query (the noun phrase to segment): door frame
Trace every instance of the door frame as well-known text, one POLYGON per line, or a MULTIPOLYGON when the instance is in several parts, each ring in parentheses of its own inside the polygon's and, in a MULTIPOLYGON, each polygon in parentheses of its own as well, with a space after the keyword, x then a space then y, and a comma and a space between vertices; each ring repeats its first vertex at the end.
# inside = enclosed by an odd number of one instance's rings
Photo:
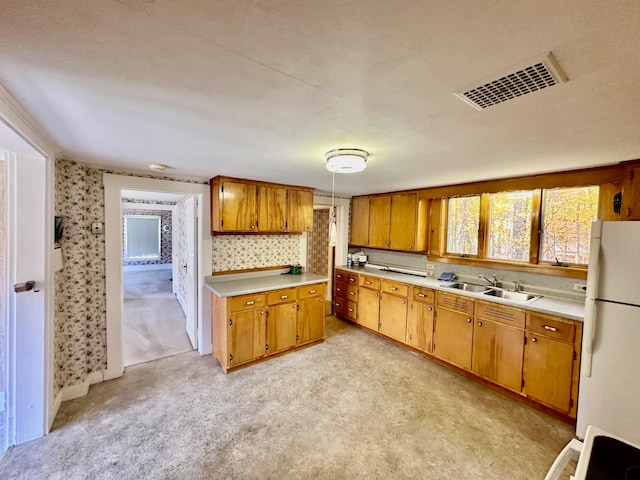
POLYGON ((104 381, 123 376, 124 366, 122 350, 122 311, 123 307, 122 280, 122 225, 121 190, 132 190, 153 191, 193 195, 198 198, 198 269, 200 273, 198 277, 198 350, 201 356, 212 352, 211 337, 211 323, 206 319, 210 318, 211 306, 211 299, 204 281, 204 273, 211 271, 212 259, 212 243, 210 231, 210 200, 209 185, 131 176, 110 174, 104 173, 103 178, 105 200, 106 314, 106 333, 107 367, 104 373, 104 381))
POLYGON ((52 267, 53 247, 55 176, 55 164, 56 152, 59 148, 53 140, 37 126, 37 124, 15 99, 0 85, 0 121, 27 145, 44 158, 43 171, 45 187, 43 208, 45 221, 44 250, 44 283, 40 286, 44 299, 44 316, 14 330, 14 346, 30 345, 29 356, 38 360, 25 362, 18 356, 14 356, 14 371, 16 376, 29 379, 30 389, 30 398, 20 398, 20 392, 14 392, 13 404, 18 407, 15 411, 15 427, 11 441, 17 444, 41 437, 49 433, 59 406, 54 397, 53 373, 54 368, 54 271, 52 267), (28 408, 20 410, 21 404, 28 404, 28 408))

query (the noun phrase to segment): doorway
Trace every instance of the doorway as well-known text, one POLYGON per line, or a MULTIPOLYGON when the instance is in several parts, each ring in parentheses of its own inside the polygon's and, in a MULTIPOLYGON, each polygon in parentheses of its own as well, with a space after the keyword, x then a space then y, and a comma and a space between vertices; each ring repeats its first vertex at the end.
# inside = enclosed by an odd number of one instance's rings
MULTIPOLYGON (((315 274, 327 276, 329 279, 327 286, 327 292, 332 292, 332 282, 335 252, 335 247, 329 245, 329 223, 330 207, 325 205, 314 205, 313 212, 313 230, 308 234, 307 241, 307 272, 315 274)), ((324 303, 326 308, 325 315, 331 314, 332 305, 329 301, 324 303)))
POLYGON ((184 262, 180 261, 173 262, 172 270, 174 280, 176 275, 182 274, 191 279, 195 302, 187 310, 186 331, 201 354, 211 353, 211 329, 210 322, 202 319, 210 318, 210 295, 205 285, 204 278, 211 270, 211 245, 209 208, 210 202, 208 184, 193 183, 109 174, 103 174, 103 181, 105 192, 105 228, 106 272, 107 338, 107 368, 104 373, 105 380, 122 376, 124 369, 123 342, 123 240, 124 230, 122 212, 122 191, 146 191, 177 194, 182 197, 191 196, 191 200, 185 203, 185 209, 190 209, 194 211, 192 228, 193 242, 189 242, 192 246, 184 262), (189 311, 193 312, 190 319, 189 311))
POLYGON ((122 334, 124 367, 129 366, 193 350, 197 347, 193 317, 197 301, 195 288, 191 288, 185 283, 194 280, 194 275, 187 274, 196 271, 196 265, 188 265, 189 252, 195 252, 195 235, 190 235, 189 231, 194 229, 196 212, 192 205, 195 201, 194 196, 162 192, 121 190, 123 232, 122 245, 123 267, 123 327, 122 334))

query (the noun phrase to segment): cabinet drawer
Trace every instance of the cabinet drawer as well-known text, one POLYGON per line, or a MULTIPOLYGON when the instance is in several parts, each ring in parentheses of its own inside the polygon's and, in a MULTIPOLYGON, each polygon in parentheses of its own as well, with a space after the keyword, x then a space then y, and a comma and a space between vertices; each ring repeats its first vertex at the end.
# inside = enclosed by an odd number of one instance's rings
POLYGON ((383 293, 384 292, 399 296, 406 297, 408 296, 408 285, 403 283, 398 282, 394 282, 387 280, 383 280, 381 289, 383 293))
POLYGON ((268 293, 268 305, 275 305, 283 303, 286 303, 297 300, 297 287, 291 288, 272 291, 268 293))
POLYGON ((346 297, 348 300, 356 302, 358 297, 358 288, 357 284, 348 284, 347 287, 347 293, 346 297))
POLYGON ((349 274, 348 274, 345 272, 340 270, 336 270, 335 273, 335 278, 336 282, 342 281, 347 283, 349 274))
POLYGON ((361 275, 360 278, 360 286, 374 290, 378 291, 380 290, 381 280, 380 278, 373 277, 361 275))
POLYGON ((298 292, 298 299, 302 299, 315 296, 323 296, 324 292, 325 284, 314 284, 310 285, 299 287, 298 292))
POLYGON ((425 303, 434 303, 434 291, 430 289, 421 287, 417 287, 413 286, 411 292, 411 296, 413 300, 425 303))
POLYGON ((339 298, 335 300, 334 305, 334 314, 338 316, 346 317, 347 315, 347 307, 348 301, 344 299, 340 298, 339 298))
POLYGON ((530 332, 535 333, 559 340, 571 343, 574 341, 575 335, 575 325, 572 321, 558 317, 528 312, 527 315, 527 328, 530 332))
POLYGON ((356 321, 357 317, 357 303, 348 300, 345 315, 350 319, 354 321, 356 321))
POLYGON ((436 296, 437 302, 437 306, 461 312, 466 314, 473 315, 474 311, 474 300, 469 298, 441 292, 437 292, 436 296))
POLYGON ((357 286, 358 282, 358 275, 348 275, 347 282, 349 285, 353 285, 357 286))
POLYGON ((347 296, 347 283, 345 282, 336 282, 335 287, 335 296, 341 298, 346 298, 347 296))
POLYGON ((258 294, 253 294, 230 297, 228 300, 228 307, 230 312, 235 312, 250 309, 262 307, 266 305, 266 293, 256 293, 258 294))
POLYGON ((495 321, 515 326, 520 328, 524 328, 525 324, 526 311, 489 302, 478 301, 476 304, 476 317, 495 321))

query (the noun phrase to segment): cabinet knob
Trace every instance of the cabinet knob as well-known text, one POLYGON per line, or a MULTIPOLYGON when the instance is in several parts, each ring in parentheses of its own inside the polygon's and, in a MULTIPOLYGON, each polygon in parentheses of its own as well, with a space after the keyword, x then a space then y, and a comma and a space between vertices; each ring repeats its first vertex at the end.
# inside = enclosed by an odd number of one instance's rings
POLYGON ((377 297, 380 295, 377 293, 374 295, 377 297))
POLYGON ((250 229, 251 227, 251 229, 255 229, 255 225, 251 225, 250 229))
POLYGON ((428 310, 431 311, 433 310, 433 307, 429 307, 428 310))
POLYGON ((406 304, 406 300, 404 300, 403 299, 402 304, 406 304))
POLYGON ((261 315, 264 315, 265 313, 264 309, 263 311, 260 312, 261 315))
POLYGON ((537 342, 537 340, 534 336, 531 340, 532 344, 533 343, 537 342))
POLYGON ((286 228, 287 227, 283 226, 282 225, 281 230, 285 230, 286 228))
POLYGON ((479 326, 482 326, 483 325, 482 322, 477 322, 478 327, 479 326))
POLYGON ((470 323, 472 322, 472 319, 471 318, 467 318, 467 322, 470 323))
POLYGON ((413 245, 410 245, 409 248, 409 250, 413 250, 413 245))

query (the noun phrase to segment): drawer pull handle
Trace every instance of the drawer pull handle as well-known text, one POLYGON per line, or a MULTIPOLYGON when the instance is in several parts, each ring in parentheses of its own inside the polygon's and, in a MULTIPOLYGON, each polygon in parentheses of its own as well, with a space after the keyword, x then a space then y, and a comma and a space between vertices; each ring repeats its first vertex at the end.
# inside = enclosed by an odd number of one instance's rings
POLYGON ((426 295, 422 293, 418 293, 417 296, 423 298, 427 297, 426 296, 426 295))
POLYGON ((351 282, 355 282, 355 279, 354 278, 350 278, 349 281, 351 282))
POLYGON ((353 312, 354 311, 353 308, 349 308, 349 310, 348 308, 349 312, 353 312))
POLYGON ((288 295, 282 295, 281 294, 280 299, 284 299, 288 298, 288 295))
POLYGON ((373 283, 370 281, 366 281, 365 284, 370 285, 373 283))
POLYGON ((315 288, 314 290, 310 290, 309 293, 312 294, 316 293, 316 292, 315 288))
POLYGON ((390 287, 391 292, 392 291, 395 291, 399 289, 396 287, 390 287))
POLYGON ((336 291, 340 292, 341 290, 341 288, 337 287, 336 286, 336 291))
POLYGON ((340 304, 336 302, 335 305, 335 307, 340 307, 340 304))
POLYGON ((544 329, 549 331, 556 332, 557 332, 558 329, 555 327, 553 327, 548 325, 544 325, 544 329))
POLYGON ((255 301, 248 301, 247 300, 246 305, 254 305, 255 303, 255 301))
POLYGON ((355 295, 355 292, 351 292, 350 290, 349 295, 355 295))

